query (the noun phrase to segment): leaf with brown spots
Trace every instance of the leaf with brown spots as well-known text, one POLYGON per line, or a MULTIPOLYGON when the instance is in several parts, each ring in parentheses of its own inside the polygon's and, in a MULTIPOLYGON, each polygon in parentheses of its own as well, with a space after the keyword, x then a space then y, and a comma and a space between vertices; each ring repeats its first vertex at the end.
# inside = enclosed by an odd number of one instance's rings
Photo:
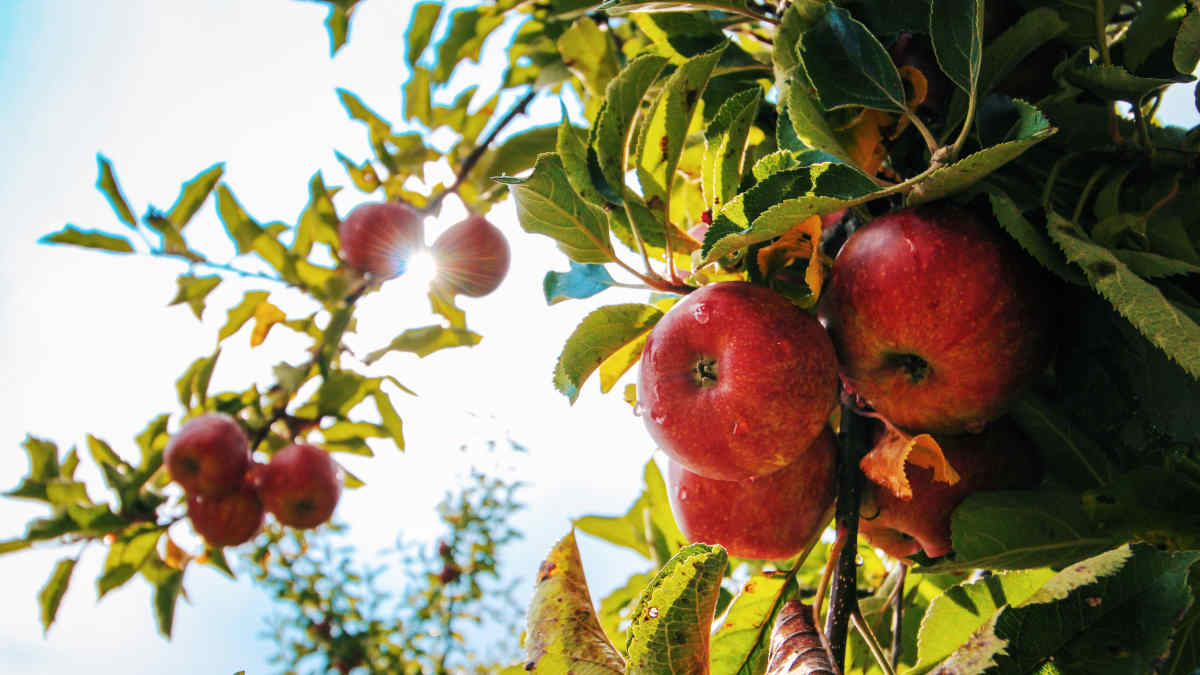
POLYGON ((898 498, 906 501, 912 498, 913 492, 906 474, 906 466, 910 461, 914 465, 931 469, 935 481, 952 485, 958 482, 959 475, 946 459, 939 445, 929 434, 909 435, 889 424, 884 434, 869 453, 860 460, 860 469, 874 482, 888 489, 898 498))
POLYGON ((766 675, 830 675, 834 672, 812 621, 812 607, 797 600, 791 600, 779 612, 771 637, 770 654, 766 675))
POLYGON ((525 643, 526 661, 524 667, 527 672, 554 675, 570 672, 579 675, 601 675, 624 672, 624 661, 605 634, 594 611, 574 536, 573 530, 557 543, 539 569, 534 594, 528 611, 525 643))

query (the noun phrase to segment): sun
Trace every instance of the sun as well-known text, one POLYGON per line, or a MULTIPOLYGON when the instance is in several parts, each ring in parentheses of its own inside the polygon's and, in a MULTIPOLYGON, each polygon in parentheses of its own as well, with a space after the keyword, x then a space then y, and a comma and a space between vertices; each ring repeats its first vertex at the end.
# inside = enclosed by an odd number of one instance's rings
POLYGON ((406 262, 404 276, 408 278, 409 283, 425 287, 431 284, 437 275, 437 266, 434 256, 427 248, 412 254, 406 262))

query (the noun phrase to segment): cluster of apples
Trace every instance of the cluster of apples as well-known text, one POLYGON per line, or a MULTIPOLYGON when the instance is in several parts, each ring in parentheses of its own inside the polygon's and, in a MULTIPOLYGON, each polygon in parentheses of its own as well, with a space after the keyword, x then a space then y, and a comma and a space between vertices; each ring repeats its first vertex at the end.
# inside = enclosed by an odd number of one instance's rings
POLYGON ((172 479, 187 491, 188 517, 195 530, 212 545, 219 547, 237 545, 249 540, 261 529, 266 513, 271 513, 280 524, 297 528, 311 528, 326 522, 331 516, 340 497, 342 481, 338 467, 326 451, 313 445, 299 443, 286 446, 274 454, 266 464, 253 461, 247 438, 240 424, 231 416, 219 413, 208 413, 189 420, 170 439, 164 451, 164 462, 172 479))
MULTIPOLYGON (((343 261, 356 270, 383 278, 390 278, 403 274, 412 255, 426 249, 423 213, 403 202, 378 202, 359 205, 349 212, 339 225, 339 242, 343 261)), ((471 297, 482 297, 494 291, 506 276, 510 262, 510 250, 503 233, 483 217, 473 213, 465 219, 447 228, 429 248, 438 270, 432 284, 435 291, 448 296, 459 294, 471 297)))
POLYGON ((910 433, 933 433, 961 479, 953 485, 934 482, 931 470, 909 466, 912 499, 903 500, 875 484, 863 502, 874 507, 861 521, 861 531, 873 543, 899 559, 923 550, 932 557, 950 553, 949 513, 972 491, 1026 486, 1036 481, 1040 470, 1029 442, 1000 418, 1018 393, 1044 369, 1052 352, 1047 330, 1052 306, 1039 272, 1013 244, 968 212, 945 204, 890 212, 856 231, 839 251, 816 318, 771 289, 745 282, 719 282, 695 290, 669 311, 648 335, 639 370, 639 403, 648 432, 669 459, 668 484, 672 509, 683 533, 691 540, 724 545, 733 556, 783 560, 808 548, 829 520, 835 499, 836 447, 826 422, 838 401, 838 386, 896 426, 910 433))

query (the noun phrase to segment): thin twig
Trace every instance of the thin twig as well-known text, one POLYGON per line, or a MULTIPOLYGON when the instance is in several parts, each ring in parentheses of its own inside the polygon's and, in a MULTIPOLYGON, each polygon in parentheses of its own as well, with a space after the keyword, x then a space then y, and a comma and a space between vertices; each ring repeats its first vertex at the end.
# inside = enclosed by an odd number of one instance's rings
POLYGON ((464 160, 457 173, 454 183, 450 186, 432 197, 422 211, 429 213, 435 213, 446 196, 456 193, 470 172, 482 157, 490 145, 504 128, 519 115, 523 113, 529 104, 535 97, 537 93, 537 89, 531 89, 526 95, 515 104, 483 141, 478 144, 464 160))
POLYGON ((195 260, 179 253, 174 253, 161 249, 152 249, 148 252, 151 256, 163 258, 173 258, 186 261, 192 266, 200 266, 232 273, 240 277, 258 279, 270 281, 290 287, 296 286, 280 277, 262 272, 247 270, 237 267, 229 263, 218 263, 206 259, 200 260, 195 260))
POLYGON ((907 573, 907 566, 899 562, 899 578, 897 582, 897 590, 892 600, 892 641, 890 653, 890 663, 894 671, 898 666, 902 649, 902 625, 904 597, 904 589, 907 573))
POLYGON ((860 609, 856 606, 852 611, 851 616, 853 624, 863 638, 872 654, 877 664, 884 673, 884 675, 895 675, 894 669, 888 661, 878 640, 863 616, 860 609))

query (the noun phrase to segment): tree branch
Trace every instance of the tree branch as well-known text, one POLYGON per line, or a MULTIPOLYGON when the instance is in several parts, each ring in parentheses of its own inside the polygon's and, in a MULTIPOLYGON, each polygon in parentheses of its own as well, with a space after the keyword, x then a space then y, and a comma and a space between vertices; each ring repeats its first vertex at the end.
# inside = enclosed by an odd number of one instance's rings
POLYGON ((838 490, 835 520, 838 540, 844 542, 838 556, 830 596, 830 603, 825 625, 825 633, 830 644, 833 665, 839 673, 844 671, 846 644, 852 616, 858 609, 857 587, 857 529, 859 514, 859 488, 860 472, 858 462, 868 445, 867 420, 856 413, 852 405, 842 404, 841 427, 838 440, 838 490))

